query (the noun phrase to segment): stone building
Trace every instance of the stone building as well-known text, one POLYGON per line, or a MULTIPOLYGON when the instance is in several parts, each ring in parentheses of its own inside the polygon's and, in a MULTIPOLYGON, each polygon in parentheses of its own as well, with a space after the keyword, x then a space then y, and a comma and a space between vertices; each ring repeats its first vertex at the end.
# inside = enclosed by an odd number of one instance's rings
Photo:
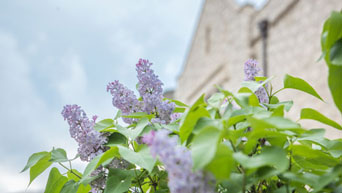
MULTIPOLYGON (((299 119, 300 108, 311 107, 318 110, 328 117, 342 124, 342 118, 334 104, 327 83, 327 67, 323 61, 317 62, 321 54, 320 41, 320 35, 324 21, 330 16, 331 10, 342 10, 342 0, 269 0, 261 10, 257 10, 248 5, 241 7, 232 0, 206 0, 203 5, 201 14, 182 72, 178 78, 178 85, 175 91, 175 98, 188 103, 192 103, 203 93, 209 95, 217 90, 213 85, 217 84, 235 93, 243 80, 243 63, 250 58, 254 58, 261 64, 267 63, 264 67, 268 76, 275 76, 272 82, 275 90, 279 89, 282 85, 283 78, 286 73, 307 80, 318 92, 326 103, 299 91, 289 89, 282 91, 278 97, 282 100, 289 100, 294 98, 294 106, 287 115, 294 120, 299 119)), ((328 128, 326 136, 332 138, 342 138, 342 131, 337 130, 315 122, 303 120, 299 122, 305 127, 316 128, 328 128)))

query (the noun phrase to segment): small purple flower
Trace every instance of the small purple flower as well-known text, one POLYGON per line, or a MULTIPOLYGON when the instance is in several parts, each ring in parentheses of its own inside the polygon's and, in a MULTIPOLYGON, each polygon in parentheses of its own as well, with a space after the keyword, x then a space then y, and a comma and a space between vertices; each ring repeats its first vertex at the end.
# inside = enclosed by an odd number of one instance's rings
POLYGON ((250 59, 249 60, 245 62, 244 67, 245 79, 243 80, 247 81, 251 81, 255 80, 254 77, 256 77, 260 70, 261 69, 257 67, 258 63, 256 60, 250 59))
POLYGON ((150 152, 154 157, 158 157, 160 161, 164 164, 165 168, 168 173, 168 184, 171 193, 210 193, 214 192, 214 187, 209 182, 209 177, 202 172, 192 173, 192 163, 191 152, 186 148, 182 146, 177 146, 178 137, 174 136, 169 138, 169 131, 165 130, 160 130, 158 131, 152 131, 144 136, 143 140, 150 148, 150 152))
MULTIPOLYGON (((111 93, 113 97, 112 102, 115 107, 121 110, 123 115, 127 115, 131 114, 135 112, 142 112, 141 107, 142 105, 140 101, 138 100, 133 91, 130 90, 122 84, 117 80, 115 80, 115 81, 108 84, 107 88, 107 92, 111 93)), ((127 118, 123 118, 124 122, 130 124, 136 121, 135 119, 127 118)))
MULTIPOLYGON (((255 78, 258 74, 260 70, 260 69, 261 68, 257 67, 258 63, 256 60, 250 59, 244 64, 245 81, 255 81, 255 78)), ((255 94, 258 98, 260 103, 268 103, 269 101, 269 100, 266 89, 264 87, 260 87, 256 92, 255 90, 255 94)), ((266 86, 267 88, 267 85, 266 86)))
POLYGON ((70 127, 70 133, 71 137, 75 139, 78 143, 79 147, 78 148, 78 152, 82 161, 90 161, 96 156, 100 154, 105 151, 104 145, 107 141, 107 137, 103 134, 93 129, 95 123, 96 115, 90 121, 86 114, 81 108, 80 106, 76 105, 66 105, 63 109, 62 114, 64 118, 68 123, 70 127))

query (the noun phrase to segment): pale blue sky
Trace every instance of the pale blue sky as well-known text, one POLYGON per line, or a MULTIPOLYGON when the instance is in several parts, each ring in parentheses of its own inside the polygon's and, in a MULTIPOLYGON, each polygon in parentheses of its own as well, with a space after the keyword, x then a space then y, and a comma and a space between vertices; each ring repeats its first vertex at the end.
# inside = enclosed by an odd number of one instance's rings
MULTIPOLYGON (((167 90, 176 87, 176 79, 179 74, 193 35, 203 0, 181 0, 163 1, 157 0, 143 1, 85 0, 1 0, 0 5, 0 108, 1 133, 0 138, 0 153, 3 157, 0 161, 0 193, 24 191, 29 180, 28 173, 19 174, 30 155, 35 152, 52 149, 53 146, 67 149, 71 157, 76 153, 77 145, 69 136, 68 125, 64 122, 60 113, 64 104, 80 104, 89 115, 99 115, 100 119, 114 116, 115 110, 111 103, 111 96, 106 91, 107 82, 117 79, 133 89, 136 83, 135 63, 141 58, 146 58, 155 63, 153 67, 164 83, 167 90)), ((34 182, 29 190, 37 190, 42 188, 47 179, 45 175, 34 182)), ((82 167, 82 163, 76 163, 77 167, 82 167)))

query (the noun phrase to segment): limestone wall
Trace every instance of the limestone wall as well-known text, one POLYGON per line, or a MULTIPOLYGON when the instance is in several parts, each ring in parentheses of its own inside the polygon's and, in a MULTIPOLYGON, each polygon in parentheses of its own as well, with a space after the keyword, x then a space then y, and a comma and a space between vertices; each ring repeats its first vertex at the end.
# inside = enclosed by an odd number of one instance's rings
MULTIPOLYGON (((280 87, 285 73, 300 77, 308 81, 319 93, 325 99, 326 103, 322 102, 315 98, 295 90, 286 90, 280 94, 280 99, 287 100, 294 98, 295 105, 288 116, 295 120, 299 118, 299 109, 311 106, 329 117, 342 122, 342 118, 333 103, 327 84, 327 68, 323 61, 316 62, 320 55, 320 35, 323 23, 332 10, 340 10, 342 6, 342 0, 270 0, 262 10, 256 12, 251 6, 238 7, 233 0, 208 0, 204 3, 202 12, 195 35, 184 66, 184 70, 179 78, 175 94, 175 98, 188 103, 192 102, 203 93, 209 94, 215 91, 214 84, 218 84, 227 89, 235 92, 243 79, 243 64, 248 58, 253 57, 262 63, 262 44, 257 25, 260 20, 267 18, 270 23, 268 42, 268 74, 276 76, 273 82, 276 89, 280 87)), ((333 138, 342 137, 342 132, 335 129, 328 129, 327 136, 333 138)), ((304 126, 320 128, 324 126, 316 123, 300 121, 304 126)))

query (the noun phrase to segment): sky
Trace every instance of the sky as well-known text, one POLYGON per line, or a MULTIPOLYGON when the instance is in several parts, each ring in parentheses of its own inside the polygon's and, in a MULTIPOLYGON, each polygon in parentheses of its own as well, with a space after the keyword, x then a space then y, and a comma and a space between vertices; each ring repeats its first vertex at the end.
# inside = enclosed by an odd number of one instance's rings
MULTIPOLYGON (((174 89, 194 33, 203 2, 203 0, 179 0, 165 1, 151 0, 147 1, 107 0, 32 0, 28 1, 20 0, 1 0, 0 5, 0 118, 1 125, 0 144, 0 193, 25 191, 29 180, 28 173, 19 173, 32 153, 43 151, 49 151, 54 147, 60 147, 67 150, 69 157, 73 157, 77 152, 77 145, 69 135, 68 126, 61 116, 61 110, 65 104, 79 104, 89 116, 98 115, 99 119, 112 118, 116 111, 111 102, 111 96, 106 91, 106 86, 110 81, 118 80, 133 90, 137 81, 136 76, 135 65, 139 58, 145 58, 154 63, 153 68, 163 82, 165 90, 174 89)), ((31 184, 28 192, 42 190, 46 182, 48 172, 31 184)), ((83 171, 84 163, 76 162, 75 167, 83 171)), ((242 5, 247 0, 238 0, 242 5)))

